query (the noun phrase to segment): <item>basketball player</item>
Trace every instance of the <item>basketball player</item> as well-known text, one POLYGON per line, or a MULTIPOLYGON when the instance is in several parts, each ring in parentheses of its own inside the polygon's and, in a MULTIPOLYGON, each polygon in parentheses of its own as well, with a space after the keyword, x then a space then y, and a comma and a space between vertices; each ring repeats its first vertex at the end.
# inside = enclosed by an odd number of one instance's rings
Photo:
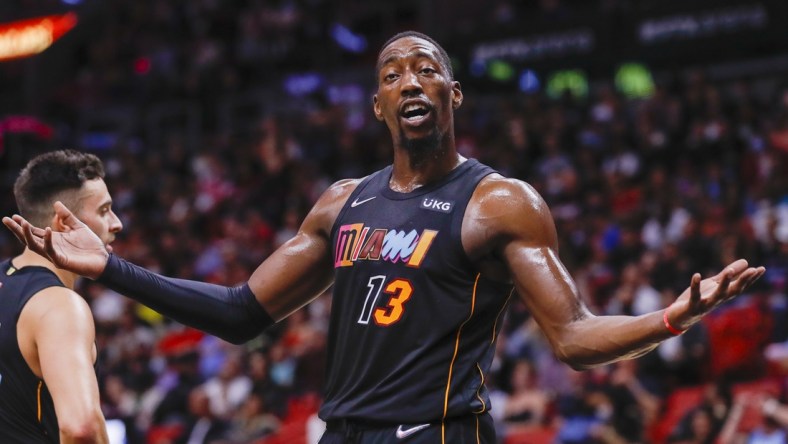
MULTIPOLYGON (((49 260, 26 248, 19 256, 0 262, 0 442, 25 444, 42 443, 106 443, 108 439, 104 418, 100 409, 98 384, 93 366, 96 359, 95 329, 88 303, 73 290, 78 277, 75 273, 55 267, 49 260)), ((104 171, 101 161, 95 156, 70 150, 45 153, 33 158, 21 172, 13 188, 19 212, 35 224, 49 225, 55 230, 67 230, 53 211, 52 205, 56 201, 66 202, 104 244, 109 244, 123 227, 111 208, 112 200, 103 179, 104 171)))
POLYGON ((575 368, 586 368, 644 354, 664 340, 687 329, 714 307, 742 292, 765 272, 762 267, 752 268, 743 259, 732 263, 717 275, 703 280, 695 274, 688 289, 668 309, 640 316, 593 316, 581 301, 576 286, 558 256, 556 232, 550 212, 542 198, 526 183, 499 175, 489 167, 459 155, 455 147, 453 113, 464 101, 459 82, 454 80, 448 56, 439 44, 426 35, 410 32, 396 35, 384 45, 377 59, 377 92, 373 98, 373 114, 390 129, 394 152, 393 165, 362 179, 341 180, 330 187, 307 215, 298 233, 261 264, 245 285, 230 288, 159 276, 107 253, 103 246, 65 206, 57 204, 58 222, 70 228, 65 234, 33 227, 18 215, 3 222, 31 247, 66 268, 95 279, 179 321, 235 342, 244 342, 306 304, 334 284, 324 399, 319 415, 328 425, 320 443, 496 443, 484 379, 492 360, 501 317, 511 297, 521 297, 545 333, 558 357, 575 368))

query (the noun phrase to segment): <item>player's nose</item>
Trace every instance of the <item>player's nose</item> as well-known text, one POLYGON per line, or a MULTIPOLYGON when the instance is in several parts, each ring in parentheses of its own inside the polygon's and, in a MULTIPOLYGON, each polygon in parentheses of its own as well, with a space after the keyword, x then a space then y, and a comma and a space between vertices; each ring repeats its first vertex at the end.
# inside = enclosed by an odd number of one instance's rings
POLYGON ((109 231, 112 233, 116 233, 121 231, 123 229, 123 225, 121 221, 117 215, 113 212, 111 210, 111 218, 109 231))
POLYGON ((410 70, 406 70, 403 74, 401 80, 401 94, 404 96, 409 96, 422 91, 422 87, 419 81, 418 76, 414 72, 410 70))

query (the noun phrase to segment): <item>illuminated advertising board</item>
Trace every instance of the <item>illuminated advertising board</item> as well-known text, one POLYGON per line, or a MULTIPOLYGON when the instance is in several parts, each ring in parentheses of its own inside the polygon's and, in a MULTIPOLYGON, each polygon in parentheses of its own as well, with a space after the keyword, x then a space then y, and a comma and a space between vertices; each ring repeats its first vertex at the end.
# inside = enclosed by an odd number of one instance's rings
POLYGON ((32 56, 41 53, 71 29, 77 24, 77 16, 73 12, 61 15, 54 15, 24 20, 0 25, 0 61, 32 56))

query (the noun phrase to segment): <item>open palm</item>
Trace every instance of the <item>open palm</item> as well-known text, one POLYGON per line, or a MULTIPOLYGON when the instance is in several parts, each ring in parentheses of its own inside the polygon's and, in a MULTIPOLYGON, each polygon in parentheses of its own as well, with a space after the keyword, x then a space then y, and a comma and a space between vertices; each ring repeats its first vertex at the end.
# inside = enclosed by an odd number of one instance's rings
POLYGON ((55 208, 56 214, 64 228, 64 231, 54 231, 49 227, 43 228, 34 226, 21 216, 15 215, 10 218, 4 217, 3 222, 14 234, 18 239, 24 243, 33 251, 47 258, 60 268, 94 279, 102 273, 106 265, 109 254, 107 247, 95 233, 60 202, 55 202, 55 208))
POLYGON ((672 324, 683 330, 694 324, 704 315, 719 305, 739 295, 757 280, 765 271, 764 267, 749 268, 746 260, 740 259, 725 267, 723 271, 714 276, 704 279, 697 273, 692 277, 690 287, 684 291, 669 309, 672 324))

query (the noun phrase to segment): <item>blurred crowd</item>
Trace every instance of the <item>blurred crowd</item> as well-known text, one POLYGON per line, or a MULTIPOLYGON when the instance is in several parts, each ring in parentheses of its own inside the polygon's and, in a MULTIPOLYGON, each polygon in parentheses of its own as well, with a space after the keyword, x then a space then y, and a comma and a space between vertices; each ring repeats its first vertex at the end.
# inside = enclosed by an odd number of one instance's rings
MULTIPOLYGON (((668 306, 687 285, 694 271, 709 276, 739 256, 768 269, 757 285, 681 336, 667 341, 645 357, 579 373, 558 362, 521 301, 511 301, 488 385, 501 442, 620 443, 786 443, 788 383, 788 86, 776 75, 715 79, 702 70, 673 71, 658 77, 653 95, 638 99, 627 99, 603 78, 594 82, 588 96, 549 97, 540 91, 499 95, 468 91, 455 123, 459 151, 533 185, 549 204, 558 229, 561 256, 593 313, 636 315, 668 306)), ((116 252, 131 261, 167 275, 231 285, 241 284, 272 251, 295 234, 307 211, 332 181, 369 174, 392 160, 388 130, 373 117, 369 103, 374 57, 352 59, 369 72, 361 102, 333 100, 320 92, 267 105, 266 111, 243 116, 250 125, 220 125, 219 103, 228 96, 241 96, 272 77, 271 67, 299 67, 342 54, 292 51, 321 44, 326 25, 317 18, 324 1, 171 2, 111 1, 104 37, 86 45, 74 77, 59 85, 38 117, 58 129, 48 147, 80 143, 74 132, 81 114, 125 107, 124 116, 134 122, 166 101, 188 100, 201 117, 198 139, 174 130, 153 141, 131 131, 94 150, 104 160, 115 208, 125 227, 113 246, 116 252)), ((95 283, 80 283, 96 319, 99 356, 97 366, 105 415, 123 423, 130 443, 208 443, 223 444, 304 442, 320 425, 313 417, 319 402, 331 290, 246 345, 236 346, 179 325, 95 283)), ((19 251, 19 245, 6 233, 0 235, 0 251, 5 257, 19 251)), ((15 211, 8 189, 1 198, 6 214, 15 211)), ((543 8, 566 7, 567 2, 543 1, 543 8)), ((509 2, 498 2, 493 10, 505 15, 509 2)))

